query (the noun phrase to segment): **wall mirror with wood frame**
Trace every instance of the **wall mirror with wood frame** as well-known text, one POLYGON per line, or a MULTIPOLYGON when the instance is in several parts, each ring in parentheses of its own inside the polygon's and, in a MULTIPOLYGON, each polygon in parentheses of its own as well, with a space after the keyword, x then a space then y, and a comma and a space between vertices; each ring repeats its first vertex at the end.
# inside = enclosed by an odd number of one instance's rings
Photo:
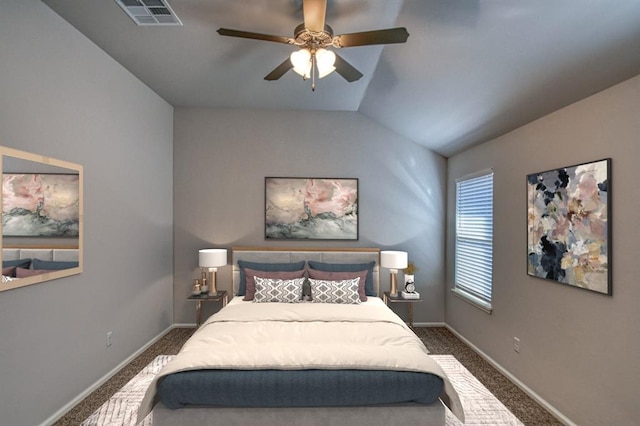
POLYGON ((0 164, 3 181, 2 196, 0 200, 2 207, 2 232, 0 256, 3 268, 0 291, 5 291, 45 282, 81 273, 83 269, 83 169, 81 165, 14 149, 0 146, 0 164))

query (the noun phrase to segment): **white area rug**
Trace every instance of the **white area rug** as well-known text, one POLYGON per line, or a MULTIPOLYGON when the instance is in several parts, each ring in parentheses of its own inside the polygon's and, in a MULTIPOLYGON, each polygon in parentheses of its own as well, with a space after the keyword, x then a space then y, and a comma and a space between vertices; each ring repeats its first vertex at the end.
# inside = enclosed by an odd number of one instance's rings
MULTIPOLYGON (((431 355, 438 363, 445 372, 459 395, 465 412, 465 425, 484 425, 499 426, 524 425, 521 421, 516 417, 452 355, 431 355)), ((463 425, 447 408, 446 413, 446 426, 452 426, 463 425)))
MULTIPOLYGON (((451 355, 431 355, 446 373, 460 396, 465 413, 466 420, 465 425, 482 425, 501 426, 524 425, 461 364, 451 355)), ((80 426, 134 426, 138 408, 146 390, 153 378, 160 370, 175 355, 161 355, 156 358, 117 392, 104 404, 83 422, 80 426)), ((459 426, 463 424, 447 409, 446 418, 446 426, 459 426)), ((152 426, 152 413, 142 422, 142 426, 152 426)))

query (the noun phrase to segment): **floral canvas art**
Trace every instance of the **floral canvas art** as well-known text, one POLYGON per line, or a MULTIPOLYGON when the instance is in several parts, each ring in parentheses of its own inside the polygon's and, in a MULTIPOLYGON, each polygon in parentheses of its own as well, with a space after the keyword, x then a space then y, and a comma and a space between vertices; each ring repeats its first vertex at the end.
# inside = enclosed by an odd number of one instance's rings
POLYGON ((75 174, 3 174, 2 223, 3 236, 74 237, 79 236, 79 176, 75 174))
POLYGON ((527 175, 528 221, 528 274, 560 283, 610 295, 612 291, 609 238, 610 234, 611 183, 610 178, 610 158, 599 161, 527 175))
POLYGON ((339 240, 358 240, 358 179, 312 178, 288 178, 266 177, 265 182, 265 239, 316 239, 339 240))

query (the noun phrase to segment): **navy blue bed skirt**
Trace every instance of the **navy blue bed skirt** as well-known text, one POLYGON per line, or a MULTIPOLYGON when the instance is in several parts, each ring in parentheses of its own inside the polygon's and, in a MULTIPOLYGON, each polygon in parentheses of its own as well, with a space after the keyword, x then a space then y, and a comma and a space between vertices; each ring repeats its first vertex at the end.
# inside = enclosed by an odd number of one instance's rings
POLYGON ((412 402, 431 404, 437 400, 443 389, 443 379, 430 373, 360 370, 197 370, 175 373, 162 378, 158 385, 158 397, 170 410, 192 405, 203 406, 248 407, 307 407, 330 406, 355 406, 412 402))

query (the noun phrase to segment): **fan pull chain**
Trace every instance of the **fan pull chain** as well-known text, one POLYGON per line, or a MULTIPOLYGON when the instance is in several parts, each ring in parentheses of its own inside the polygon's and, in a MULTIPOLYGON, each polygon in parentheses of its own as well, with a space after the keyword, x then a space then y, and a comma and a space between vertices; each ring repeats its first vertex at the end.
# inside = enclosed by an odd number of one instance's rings
POLYGON ((315 91, 316 70, 316 60, 315 51, 312 51, 311 62, 312 60, 312 70, 311 68, 312 83, 311 88, 312 86, 312 91, 315 91))

